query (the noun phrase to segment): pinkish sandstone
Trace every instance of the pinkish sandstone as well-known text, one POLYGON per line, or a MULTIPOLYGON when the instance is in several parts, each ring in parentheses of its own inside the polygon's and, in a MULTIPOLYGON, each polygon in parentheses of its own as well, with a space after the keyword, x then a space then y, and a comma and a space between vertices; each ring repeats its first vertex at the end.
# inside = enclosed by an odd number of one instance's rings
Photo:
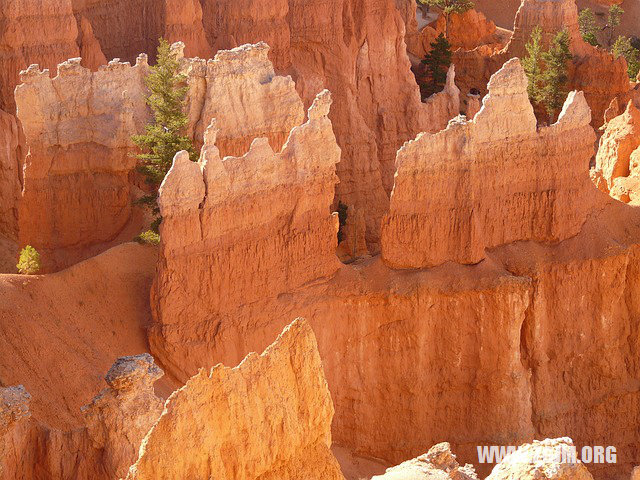
POLYGON ((14 116, 0 110, 0 235, 13 239, 17 239, 18 225, 18 202, 20 197, 21 187, 22 166, 26 151, 24 135, 20 124, 14 116))
MULTIPOLYGON (((304 119, 303 104, 295 89, 295 85, 290 77, 277 76, 268 58, 269 46, 264 43, 246 45, 230 50, 221 51, 211 60, 183 59, 183 71, 187 74, 190 87, 188 98, 189 130, 196 144, 202 145, 205 129, 215 117, 218 131, 216 143, 222 157, 229 155, 240 156, 247 152, 253 140, 258 137, 266 137, 275 152, 280 150, 293 127, 302 123, 304 119)), ((181 45, 175 45, 175 49, 180 49, 181 45)))
POLYGON ((637 196, 640 192, 636 192, 637 188, 626 188, 622 185, 632 182, 634 177, 640 176, 640 112, 630 100, 623 114, 612 119, 607 123, 605 131, 601 138, 596 158, 595 175, 602 178, 605 186, 605 191, 609 191, 613 196, 628 203, 631 199, 631 195, 637 196))

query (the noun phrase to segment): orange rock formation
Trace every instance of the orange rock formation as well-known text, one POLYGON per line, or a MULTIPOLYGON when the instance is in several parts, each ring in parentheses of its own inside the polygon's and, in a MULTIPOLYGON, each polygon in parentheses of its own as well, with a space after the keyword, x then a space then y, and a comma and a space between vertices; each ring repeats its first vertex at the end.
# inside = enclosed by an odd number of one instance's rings
POLYGON ((596 158, 595 175, 603 180, 602 185, 604 191, 609 192, 616 198, 627 203, 639 201, 640 187, 638 183, 640 174, 640 112, 630 100, 624 113, 614 118, 607 123, 605 131, 601 138, 596 158))
POLYGON ((512 59, 492 78, 482 108, 472 121, 452 121, 446 130, 433 135, 422 134, 414 141, 407 143, 398 153, 396 175, 390 210, 382 226, 382 253, 384 261, 394 268, 423 268, 437 265, 450 260, 465 264, 476 264, 485 257, 485 249, 522 240, 553 242, 572 237, 579 232, 589 211, 589 181, 583 172, 587 171, 595 137, 590 125, 590 111, 581 93, 571 93, 557 124, 550 127, 536 128, 536 119, 527 95, 527 79, 518 59, 512 59))
POLYGON ((616 59, 606 50, 595 48, 583 41, 578 28, 578 11, 574 0, 523 0, 515 18, 514 30, 511 40, 504 50, 496 54, 484 49, 456 53, 454 61, 458 69, 461 89, 466 92, 473 88, 483 91, 489 77, 494 72, 507 60, 513 57, 522 57, 526 55, 525 46, 534 28, 539 25, 543 31, 543 40, 546 45, 557 32, 566 28, 570 37, 570 49, 573 57, 569 74, 569 89, 583 91, 586 99, 592 111, 592 124, 597 127, 603 124, 604 114, 614 97, 628 95, 629 83, 625 61, 620 58, 616 59))
POLYGON ((130 137, 133 132, 142 132, 148 119, 144 78, 147 72, 146 56, 141 56, 134 67, 115 61, 95 72, 82 67, 78 58, 59 65, 57 77, 51 79, 48 72, 32 67, 22 73, 21 79, 24 83, 15 89, 18 117, 23 125, 29 151, 25 159, 23 195, 20 203, 19 232, 20 244, 31 244, 41 253, 45 269, 50 271, 62 268, 107 248, 111 243, 131 240, 141 226, 125 229, 132 220, 132 192, 128 177, 137 162, 132 156, 135 147, 130 137))
POLYGON ((203 369, 168 399, 162 414, 145 439, 138 461, 131 467, 127 480, 150 480, 186 478, 201 479, 209 478, 214 471, 221 478, 280 480, 344 480, 339 466, 330 450, 333 409, 314 335, 307 323, 300 318, 288 326, 278 338, 262 355, 250 354, 234 369, 219 365, 209 370, 203 369))
POLYGON ((310 281, 333 274, 340 265, 335 255, 337 240, 337 219, 329 211, 336 181, 335 170, 340 154, 327 114, 331 101, 329 93, 324 90, 309 109, 308 122, 293 129, 281 152, 275 153, 266 139, 256 139, 245 156, 221 158, 215 143, 217 131, 214 123, 207 130, 199 164, 190 162, 186 153, 179 153, 160 190, 159 204, 164 221, 161 228, 163 257, 154 287, 155 321, 150 337, 154 352, 187 379, 200 364, 178 365, 183 358, 174 354, 182 342, 180 320, 185 315, 197 323, 204 322, 213 325, 225 322, 225 316, 239 306, 259 299, 276 297, 310 281), (207 297, 206 310, 191 298, 203 294, 207 297), (171 286, 180 277, 178 290, 171 286), (204 253, 203 244, 210 244, 204 253))

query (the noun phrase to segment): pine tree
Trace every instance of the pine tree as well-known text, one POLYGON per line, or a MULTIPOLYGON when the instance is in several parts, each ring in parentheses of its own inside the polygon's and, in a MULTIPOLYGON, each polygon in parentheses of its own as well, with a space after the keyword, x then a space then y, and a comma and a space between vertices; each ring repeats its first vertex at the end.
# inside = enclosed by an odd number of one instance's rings
POLYGON ((624 36, 619 36, 614 44, 612 48, 612 52, 616 58, 623 57, 626 59, 628 67, 628 74, 631 80, 635 80, 637 77, 640 70, 640 51, 634 47, 631 38, 624 36))
POLYGON ((568 32, 566 29, 555 35, 551 43, 549 50, 542 54, 542 59, 544 63, 544 70, 542 76, 542 88, 540 92, 540 101, 545 107, 552 123, 555 115, 563 106, 568 90, 567 86, 568 82, 568 68, 567 63, 572 57, 569 48, 570 40, 568 32))
POLYGON ((472 0, 418 0, 420 3, 441 9, 445 18, 445 38, 448 38, 450 15, 454 13, 461 14, 466 12, 475 6, 472 0))
POLYGON ((424 99, 442 90, 446 83, 448 69, 451 63, 452 55, 450 45, 445 36, 441 33, 434 42, 431 43, 431 51, 427 54, 422 62, 425 66, 429 75, 427 81, 420 85, 422 98, 424 99))
POLYGON ((539 104, 541 100, 542 80, 542 30, 540 26, 536 26, 533 30, 529 41, 525 46, 527 54, 522 61, 523 67, 528 78, 528 94, 530 101, 534 104, 539 104))
POLYGON ((184 135, 189 120, 184 112, 185 99, 188 89, 184 84, 186 80, 185 75, 179 73, 179 62, 167 41, 161 38, 157 51, 157 64, 151 67, 145 82, 150 94, 146 100, 153 113, 153 122, 145 126, 145 134, 132 136, 132 141, 145 152, 138 155, 139 163, 139 170, 147 177, 147 181, 155 192, 144 197, 138 202, 151 208, 156 218, 152 228, 157 231, 160 221, 157 203, 157 190, 171 166, 174 156, 178 151, 187 150, 193 161, 197 158, 190 138, 184 135))
POLYGON ((579 18, 578 20, 580 33, 584 41, 594 46, 600 46, 597 38, 597 33, 599 29, 597 24, 595 15, 593 11, 589 8, 585 8, 579 12, 579 18))
POLYGON ((27 245, 21 250, 18 263, 16 266, 20 274, 27 275, 32 275, 37 274, 41 267, 41 262, 40 255, 34 247, 27 245))
POLYGON ((618 5, 613 4, 610 8, 609 7, 607 24, 606 28, 608 29, 608 45, 611 46, 614 38, 616 29, 621 23, 621 18, 625 11, 618 5))

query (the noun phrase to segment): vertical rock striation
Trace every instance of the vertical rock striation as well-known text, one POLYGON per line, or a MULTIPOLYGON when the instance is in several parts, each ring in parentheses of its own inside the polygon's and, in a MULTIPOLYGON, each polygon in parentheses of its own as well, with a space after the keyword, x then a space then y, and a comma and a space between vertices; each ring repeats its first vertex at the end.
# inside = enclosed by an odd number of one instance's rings
POLYGON ((22 123, 29 151, 25 160, 23 197, 20 203, 19 221, 20 225, 19 239, 21 244, 30 244, 40 251, 46 270, 58 269, 85 258, 116 239, 131 220, 132 206, 132 192, 128 177, 136 163, 131 135, 142 131, 149 115, 145 102, 146 94, 144 79, 147 72, 146 56, 141 56, 135 66, 114 61, 94 72, 82 67, 78 58, 60 64, 57 77, 51 79, 47 70, 41 71, 34 65, 20 75, 23 83, 16 90, 18 117, 22 123))
POLYGON ((330 450, 333 407, 312 330, 303 319, 298 319, 286 328, 274 343, 260 355, 251 352, 235 369, 218 365, 209 370, 203 369, 168 399, 162 414, 145 439, 137 462, 131 467, 127 480, 152 480, 185 478, 208 479, 214 471, 217 478, 275 480, 344 480, 338 464, 330 450))
POLYGON ((492 77, 482 109, 472 121, 452 121, 446 130, 433 135, 421 134, 398 151, 396 176, 390 211, 383 224, 382 249, 384 261, 393 268, 424 268, 450 261, 472 264, 483 260, 486 249, 522 240, 535 240, 541 242, 557 242, 579 233, 589 211, 589 181, 587 173, 595 136, 591 126, 589 109, 581 93, 570 94, 558 122, 550 127, 536 128, 536 119, 527 95, 527 79, 518 59, 512 59, 492 77))
POLYGON ((340 153, 327 115, 331 104, 330 92, 322 91, 310 107, 307 122, 292 129, 281 152, 275 153, 266 138, 255 139, 246 155, 221 159, 215 143, 217 131, 214 123, 206 130, 200 163, 192 163, 184 152, 177 154, 173 165, 160 189, 159 206, 163 217, 161 250, 162 256, 152 294, 155 320, 150 335, 152 349, 166 364, 176 368, 183 379, 200 366, 181 355, 182 323, 185 317, 195 324, 203 322, 212 326, 224 323, 226 315, 240 305, 290 292, 304 284, 333 274, 340 264, 334 254, 337 241, 337 219, 329 213, 336 180, 335 169, 340 153))

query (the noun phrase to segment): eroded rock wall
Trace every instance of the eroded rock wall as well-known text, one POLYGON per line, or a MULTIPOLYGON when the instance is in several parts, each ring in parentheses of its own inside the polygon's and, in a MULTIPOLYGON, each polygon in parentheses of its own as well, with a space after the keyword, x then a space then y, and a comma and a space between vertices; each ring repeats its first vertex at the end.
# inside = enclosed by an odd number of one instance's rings
POLYGON ((0 10, 0 109, 13 113, 15 109, 13 90, 19 82, 19 72, 35 62, 46 68, 55 69, 58 63, 68 58, 77 57, 80 52, 77 43, 78 29, 73 12, 71 0, 3 0, 0 10))
POLYGON ((22 165, 25 153, 25 141, 21 126, 14 116, 0 110, 0 235, 13 239, 17 239, 18 227, 18 205, 21 189, 22 165))
POLYGON ((594 174, 598 184, 603 191, 610 193, 613 197, 626 203, 637 203, 640 199, 640 113, 631 100, 622 114, 611 119, 606 125, 605 131, 601 138, 596 158, 594 174))
MULTIPOLYGON (((141 56, 135 66, 114 61, 94 72, 81 66, 78 58, 60 64, 56 78, 50 78, 48 71, 32 67, 21 74, 22 84, 16 89, 17 115, 23 125, 28 152, 25 160, 23 190, 19 214, 19 240, 22 245, 30 244, 40 252, 45 270, 60 269, 107 248, 132 220, 132 192, 128 177, 136 165, 131 134, 143 131, 149 115, 145 100, 147 94, 143 79, 148 71, 146 56, 141 56)), ((130 231, 127 240, 136 234, 130 231)))
POLYGON ((161 358, 187 378, 200 366, 185 359, 181 351, 182 318, 188 317, 196 323, 203 322, 220 327, 226 321, 226 315, 244 304, 285 294, 305 284, 332 275, 340 265, 334 253, 337 245, 337 219, 330 211, 336 181, 335 166, 341 156, 327 115, 331 102, 329 91, 318 95, 309 110, 307 123, 293 128, 282 151, 276 154, 265 137, 254 140, 249 151, 241 157, 221 157, 215 144, 217 131, 215 124, 208 127, 199 164, 190 162, 185 152, 179 153, 160 190, 159 205, 163 217, 161 246, 162 256, 152 296, 156 319, 150 334, 151 345, 161 358), (194 302, 194 298, 204 299, 204 303, 194 302))
POLYGON ((398 151, 396 176, 390 211, 383 224, 382 251, 384 262, 395 268, 424 268, 450 261, 469 264, 477 263, 484 258, 486 249, 518 241, 557 242, 575 235, 579 232, 590 210, 588 194, 590 185, 586 175, 595 137, 590 121, 589 109, 581 93, 571 93, 558 122, 552 126, 537 129, 535 116, 527 95, 527 78, 518 59, 512 59, 492 77, 482 108, 472 121, 452 121, 447 129, 436 134, 420 134, 416 140, 408 143, 398 151))
POLYGON ((213 471, 220 478, 296 480, 300 479, 333 480, 345 479, 331 451, 331 422, 334 411, 313 332, 304 319, 298 319, 285 329, 275 342, 260 355, 251 352, 235 369, 219 365, 210 369, 203 369, 170 397, 161 416, 146 437, 138 460, 131 468, 127 478, 133 480, 187 478, 202 479, 210 477, 213 471))
POLYGON ((529 40, 534 27, 541 26, 543 35, 543 43, 546 47, 556 33, 566 28, 570 37, 570 50, 573 56, 570 63, 568 89, 582 91, 592 112, 592 125, 597 128, 603 124, 604 114, 613 98, 626 96, 630 88, 625 61, 620 58, 616 58, 606 50, 593 47, 582 40, 578 26, 578 11, 575 0, 523 0, 515 17, 514 32, 510 41, 503 51, 496 53, 484 48, 455 52, 454 59, 461 81, 459 85, 464 94, 474 87, 484 93, 489 76, 499 69, 504 62, 514 57, 523 58, 526 54, 525 45, 529 40))
POLYGON ((280 151, 292 128, 303 123, 305 114, 303 104, 295 89, 295 84, 291 77, 277 76, 268 57, 270 47, 262 42, 255 45, 246 45, 230 50, 219 51, 212 60, 184 58, 182 68, 187 75, 190 88, 188 97, 189 131, 196 145, 202 145, 205 129, 215 117, 218 131, 216 143, 222 157, 229 155, 240 156, 246 153, 254 139, 260 137, 267 138, 274 151, 280 151))

